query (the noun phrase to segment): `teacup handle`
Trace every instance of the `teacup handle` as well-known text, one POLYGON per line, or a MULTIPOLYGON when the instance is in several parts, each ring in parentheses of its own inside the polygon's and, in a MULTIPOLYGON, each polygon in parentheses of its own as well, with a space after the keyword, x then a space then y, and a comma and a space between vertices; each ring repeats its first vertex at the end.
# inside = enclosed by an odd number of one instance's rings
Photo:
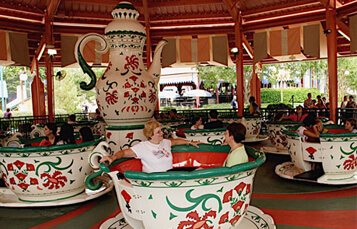
POLYGON ((96 146, 92 152, 89 157, 89 163, 91 167, 95 170, 98 170, 99 168, 100 163, 99 162, 100 159, 105 156, 109 156, 110 154, 108 151, 109 147, 108 143, 104 141, 102 141, 96 146))

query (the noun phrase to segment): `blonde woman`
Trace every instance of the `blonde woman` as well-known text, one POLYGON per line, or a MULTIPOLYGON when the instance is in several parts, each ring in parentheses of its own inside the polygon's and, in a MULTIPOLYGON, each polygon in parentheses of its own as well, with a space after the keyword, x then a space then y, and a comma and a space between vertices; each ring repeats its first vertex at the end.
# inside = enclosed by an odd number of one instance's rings
POLYGON ((131 158, 133 157, 141 160, 142 164, 142 171, 147 173, 156 172, 164 172, 173 168, 173 159, 171 151, 171 147, 175 145, 192 145, 199 148, 198 144, 199 142, 182 139, 164 139, 162 129, 161 131, 160 123, 154 120, 151 120, 146 123, 143 131, 148 140, 140 143, 128 149, 122 150, 117 152, 112 156, 107 156, 103 157, 100 161, 101 163, 106 162, 110 164, 114 161, 123 158, 131 158))

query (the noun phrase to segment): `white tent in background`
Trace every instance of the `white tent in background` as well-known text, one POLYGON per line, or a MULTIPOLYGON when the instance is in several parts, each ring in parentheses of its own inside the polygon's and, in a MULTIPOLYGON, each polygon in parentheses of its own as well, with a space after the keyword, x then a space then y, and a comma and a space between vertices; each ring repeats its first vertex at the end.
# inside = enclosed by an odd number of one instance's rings
POLYGON ((159 93, 159 97, 160 99, 169 98, 176 98, 180 96, 177 92, 173 91, 167 91, 163 90, 165 91, 160 91, 159 93))
POLYGON ((186 91, 183 96, 186 97, 211 97, 212 95, 207 91, 199 89, 195 89, 195 90, 186 91))

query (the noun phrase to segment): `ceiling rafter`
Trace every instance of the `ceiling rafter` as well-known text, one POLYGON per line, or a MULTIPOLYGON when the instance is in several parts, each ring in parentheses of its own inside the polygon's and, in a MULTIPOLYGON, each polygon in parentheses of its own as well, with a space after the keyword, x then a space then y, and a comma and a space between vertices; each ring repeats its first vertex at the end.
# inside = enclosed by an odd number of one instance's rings
POLYGON ((242 14, 243 18, 248 15, 260 14, 261 13, 266 13, 274 11, 280 11, 287 10, 291 8, 293 8, 297 6, 304 7, 302 6, 307 6, 315 4, 320 3, 320 0, 304 0, 300 1, 290 1, 287 3, 282 4, 278 5, 274 4, 276 5, 265 6, 257 9, 243 11, 242 14))
POLYGON ((357 12, 357 1, 354 1, 354 2, 347 4, 338 8, 337 11, 337 17, 344 17, 349 15, 356 14, 357 12))
MULTIPOLYGON (((54 18, 56 12, 58 8, 61 1, 62 0, 51 0, 49 4, 46 8, 45 15, 44 15, 42 20, 45 24, 46 20, 48 20, 48 22, 52 22, 54 18)), ((38 47, 35 52, 35 55, 32 60, 31 63, 30 69, 32 70, 35 68, 36 64, 36 59, 40 59, 43 53, 44 47, 48 41, 48 34, 44 33, 43 34, 41 40, 38 45, 38 47)))
POLYGON ((338 28, 339 32, 342 33, 342 34, 346 39, 350 41, 351 39, 350 34, 350 30, 349 26, 344 23, 341 19, 336 19, 336 21, 338 28))
POLYGON ((238 9, 242 11, 244 11, 246 8, 246 0, 235 0, 234 3, 234 4, 237 8, 238 9))
MULTIPOLYGON (((233 19, 237 22, 239 21, 239 18, 237 17, 241 17, 236 7, 236 4, 233 3, 232 0, 222 0, 227 7, 229 12, 231 13, 233 19)), ((253 58, 254 54, 254 53, 253 49, 248 41, 244 35, 242 36, 243 46, 244 47, 246 51, 249 55, 250 58, 253 58)))
POLYGON ((252 21, 263 20, 278 18, 280 18, 284 16, 293 16, 299 14, 305 14, 312 13, 325 10, 325 7, 321 6, 318 6, 313 8, 307 9, 301 9, 293 11, 285 12, 281 12, 267 15, 263 15, 261 14, 257 16, 253 17, 245 17, 244 19, 245 23, 252 21))
POLYGON ((0 3, 0 9, 4 9, 7 10, 11 9, 12 11, 25 14, 30 14, 39 16, 43 15, 44 12, 41 10, 35 7, 23 5, 16 4, 16 5, 9 1, 11 3, 7 3, 3 1, 1 2, 0 3))
POLYGON ((195 5, 199 5, 214 4, 221 3, 221 0, 194 0, 196 1, 188 0, 182 0, 180 1, 169 1, 159 2, 159 1, 152 3, 150 3, 149 7, 171 7, 184 6, 195 5))
POLYGON ((243 30, 244 32, 248 31, 252 31, 271 28, 278 27, 286 26, 296 24, 319 21, 325 21, 326 17, 325 12, 321 12, 319 13, 315 13, 304 15, 303 17, 298 15, 293 17, 284 18, 284 21, 280 18, 276 18, 271 20, 264 21, 264 23, 260 22, 261 21, 256 21, 252 23, 247 23, 243 24, 243 30))
POLYGON ((222 0, 222 1, 226 7, 231 16, 232 16, 233 20, 233 21, 237 22, 238 20, 238 14, 239 16, 238 12, 237 7, 236 9, 234 2, 233 4, 232 0, 222 0))

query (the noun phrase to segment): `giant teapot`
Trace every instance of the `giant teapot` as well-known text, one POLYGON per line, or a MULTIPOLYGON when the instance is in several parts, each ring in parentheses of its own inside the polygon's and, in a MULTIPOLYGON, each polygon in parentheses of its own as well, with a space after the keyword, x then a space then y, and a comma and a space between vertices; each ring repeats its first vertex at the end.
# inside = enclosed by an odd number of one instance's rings
POLYGON ((106 26, 104 37, 98 34, 88 34, 79 39, 75 48, 75 55, 77 60, 83 71, 89 75, 91 79, 90 83, 81 82, 80 87, 85 90, 91 90, 95 85, 96 91, 96 98, 97 104, 103 118, 109 126, 121 126, 140 125, 151 119, 157 103, 158 91, 157 87, 159 78, 161 71, 160 57, 163 47, 167 42, 163 40, 159 42, 155 50, 153 61, 150 68, 146 71, 143 62, 143 50, 146 38, 145 28, 137 21, 139 13, 131 3, 127 2, 121 2, 112 10, 113 21, 106 26), (97 77, 85 60, 82 54, 84 46, 91 40, 95 40, 99 42, 101 46, 101 50, 95 50, 99 54, 103 54, 110 50, 108 67, 97 83, 97 77))

